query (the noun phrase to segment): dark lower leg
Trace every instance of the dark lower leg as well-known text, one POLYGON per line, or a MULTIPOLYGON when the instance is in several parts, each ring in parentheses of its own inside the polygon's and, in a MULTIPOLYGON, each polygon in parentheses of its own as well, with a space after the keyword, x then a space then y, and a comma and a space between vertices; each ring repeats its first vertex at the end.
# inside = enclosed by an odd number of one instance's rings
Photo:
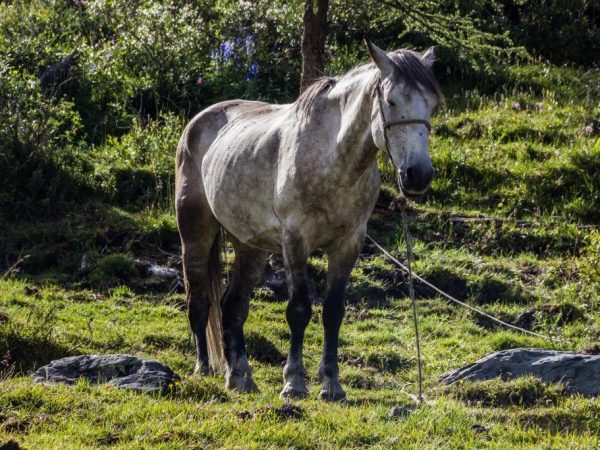
POLYGON ((307 259, 305 250, 299 240, 294 241, 288 240, 287 245, 284 249, 284 255, 288 277, 289 292, 290 298, 286 311, 286 318, 291 331, 290 348, 283 375, 285 385, 280 395, 283 398, 304 398, 308 393, 305 383, 306 374, 302 359, 302 353, 305 330, 310 320, 312 312, 311 304, 309 299, 306 269, 306 263, 307 259))
POLYGON ((194 341, 196 354, 196 363, 195 372, 204 374, 208 374, 209 370, 209 365, 206 334, 206 329, 208 321, 209 307, 209 301, 205 294, 201 293, 188 293, 188 317, 194 341))
POLYGON ((195 373, 209 374, 209 364, 206 333, 210 307, 210 302, 206 290, 209 284, 207 271, 208 269, 208 252, 202 246, 193 246, 188 244, 184 250, 183 256, 184 266, 184 274, 187 303, 188 318, 194 341, 196 356, 196 360, 195 373))
POLYGON ((224 353, 227 365, 226 374, 226 385, 228 389, 235 390, 239 392, 249 392, 257 389, 252 380, 250 367, 248 363, 245 347, 245 341, 243 331, 243 326, 247 318, 249 310, 249 294, 243 292, 238 283, 232 281, 223 299, 222 307, 223 321, 223 335, 224 353))
POLYGON ((241 246, 240 244, 234 243, 236 251, 236 259, 232 279, 222 300, 223 333, 224 353, 227 365, 226 374, 226 388, 242 392, 248 392, 258 390, 252 379, 251 372, 246 353, 243 327, 249 312, 249 299, 254 287, 260 280, 268 254, 241 246))
POLYGON ((345 310, 344 296, 347 282, 353 267, 362 247, 366 230, 362 228, 353 236, 338 243, 335 247, 328 249, 329 262, 327 279, 328 283, 326 296, 323 309, 324 345, 319 374, 323 384, 319 397, 325 400, 336 401, 345 399, 345 393, 339 381, 339 372, 337 359, 338 355, 339 333, 345 310))
POLYGON ((345 398, 345 394, 339 382, 338 355, 339 332, 345 311, 344 298, 345 286, 347 281, 347 277, 333 281, 328 289, 323 308, 324 344, 323 352, 319 370, 320 378, 323 383, 323 387, 319 397, 324 399, 336 401, 345 398))
POLYGON ((287 307, 286 314, 287 321, 291 332, 290 345, 290 349, 284 371, 284 377, 285 387, 281 394, 282 397, 290 397, 297 398, 306 396, 308 392, 305 385, 305 378, 306 374, 302 358, 302 353, 305 330, 310 320, 312 310, 308 295, 308 289, 306 279, 295 288, 287 307))

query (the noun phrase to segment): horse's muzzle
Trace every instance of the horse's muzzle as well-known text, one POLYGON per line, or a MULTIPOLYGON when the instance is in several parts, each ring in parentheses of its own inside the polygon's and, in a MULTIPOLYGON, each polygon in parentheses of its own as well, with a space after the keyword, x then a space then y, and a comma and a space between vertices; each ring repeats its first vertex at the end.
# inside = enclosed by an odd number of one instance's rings
POLYGON ((400 188, 402 192, 402 194, 408 197, 416 197, 425 193, 430 185, 434 175, 434 167, 430 164, 428 165, 418 165, 410 166, 403 170, 400 170, 398 179, 400 188))

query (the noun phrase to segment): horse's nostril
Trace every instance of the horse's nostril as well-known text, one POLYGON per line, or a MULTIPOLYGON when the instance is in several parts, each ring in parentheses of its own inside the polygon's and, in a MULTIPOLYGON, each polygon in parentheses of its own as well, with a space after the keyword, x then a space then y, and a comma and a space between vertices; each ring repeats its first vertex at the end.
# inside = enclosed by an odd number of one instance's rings
POLYGON ((412 167, 408 167, 406 173, 407 181, 412 182, 414 181, 414 172, 412 167))

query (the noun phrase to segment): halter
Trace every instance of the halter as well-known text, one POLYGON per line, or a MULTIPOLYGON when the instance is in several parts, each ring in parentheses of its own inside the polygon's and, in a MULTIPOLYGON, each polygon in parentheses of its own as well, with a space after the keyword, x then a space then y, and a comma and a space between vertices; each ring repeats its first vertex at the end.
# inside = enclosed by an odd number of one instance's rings
POLYGON ((384 114, 382 101, 381 86, 381 80, 379 79, 376 85, 376 93, 379 105, 380 111, 380 115, 382 120, 383 126, 383 131, 384 143, 386 151, 391 162, 394 167, 398 170, 398 168, 394 162, 390 151, 389 144, 387 136, 387 129, 393 126, 401 125, 422 124, 426 126, 429 134, 431 131, 431 125, 428 120, 420 119, 402 119, 391 121, 386 121, 384 114))

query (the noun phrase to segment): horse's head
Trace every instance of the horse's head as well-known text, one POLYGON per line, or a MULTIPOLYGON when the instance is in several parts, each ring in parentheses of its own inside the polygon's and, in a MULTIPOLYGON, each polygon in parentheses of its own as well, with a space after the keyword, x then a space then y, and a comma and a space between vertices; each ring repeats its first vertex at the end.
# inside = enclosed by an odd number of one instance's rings
POLYGON ((417 196, 423 194, 428 188, 433 177, 434 171, 429 151, 429 137, 430 127, 429 122, 433 109, 443 97, 431 70, 435 57, 432 47, 421 55, 407 50, 401 50, 388 54, 367 40, 367 47, 373 61, 380 71, 372 108, 371 132, 377 147, 386 149, 398 172, 398 181, 401 192, 406 196, 417 196))

